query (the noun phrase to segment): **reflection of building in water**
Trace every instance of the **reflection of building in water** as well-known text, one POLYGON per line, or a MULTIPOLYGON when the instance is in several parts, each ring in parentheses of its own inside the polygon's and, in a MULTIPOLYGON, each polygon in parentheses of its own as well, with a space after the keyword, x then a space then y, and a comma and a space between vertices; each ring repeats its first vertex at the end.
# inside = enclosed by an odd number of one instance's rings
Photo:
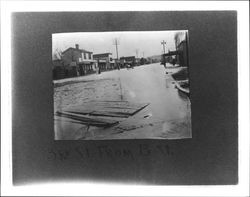
POLYGON ((95 54, 93 55, 93 59, 97 61, 98 67, 102 70, 110 70, 114 69, 115 65, 115 62, 112 57, 112 53, 103 53, 101 54, 95 54))

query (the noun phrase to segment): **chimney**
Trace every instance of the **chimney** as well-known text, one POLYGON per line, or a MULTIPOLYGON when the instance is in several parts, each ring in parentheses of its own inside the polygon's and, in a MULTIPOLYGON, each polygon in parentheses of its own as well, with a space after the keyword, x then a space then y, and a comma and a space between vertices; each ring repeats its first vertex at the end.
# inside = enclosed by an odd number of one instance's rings
POLYGON ((75 47, 78 51, 79 49, 79 44, 75 44, 75 47))

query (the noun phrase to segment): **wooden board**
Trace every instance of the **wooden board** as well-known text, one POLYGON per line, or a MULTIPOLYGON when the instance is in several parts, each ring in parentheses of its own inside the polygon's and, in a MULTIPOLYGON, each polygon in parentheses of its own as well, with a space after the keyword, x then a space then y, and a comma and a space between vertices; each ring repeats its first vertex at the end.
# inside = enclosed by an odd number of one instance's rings
POLYGON ((134 115, 135 114, 150 104, 146 103, 133 103, 126 101, 89 101, 91 102, 86 102, 79 106, 76 106, 64 109, 61 111, 57 111, 55 115, 59 117, 63 117, 69 119, 70 119, 76 123, 100 127, 109 127, 119 123, 123 118, 127 118, 134 115))
POLYGON ((133 103, 126 101, 88 101, 90 102, 86 102, 81 106, 94 106, 108 108, 116 108, 133 109, 137 109, 142 107, 146 105, 148 105, 148 103, 133 103))
POLYGON ((91 102, 83 103, 82 105, 64 109, 63 111, 71 113, 81 114, 85 115, 102 116, 119 117, 122 117, 126 118, 135 114, 139 111, 146 107, 149 103, 131 103, 127 101, 89 101, 91 102))
POLYGON ((178 90, 179 90, 187 94, 188 96, 190 93, 190 92, 189 88, 185 88, 181 87, 181 86, 177 81, 175 84, 178 90))
POLYGON ((81 106, 77 109, 68 109, 64 111, 68 112, 73 113, 93 115, 104 114, 109 113, 107 114, 112 114, 122 116, 130 116, 134 114, 135 110, 133 109, 127 109, 119 108, 121 109, 113 108, 100 108, 96 107, 96 106, 91 109, 86 109, 86 108, 81 106))
POLYGON ((85 124, 92 126, 103 127, 107 127, 115 125, 115 124, 120 123, 117 120, 107 119, 100 118, 87 116, 85 115, 76 114, 67 112, 57 112, 56 115, 58 116, 72 119, 80 123, 85 124))

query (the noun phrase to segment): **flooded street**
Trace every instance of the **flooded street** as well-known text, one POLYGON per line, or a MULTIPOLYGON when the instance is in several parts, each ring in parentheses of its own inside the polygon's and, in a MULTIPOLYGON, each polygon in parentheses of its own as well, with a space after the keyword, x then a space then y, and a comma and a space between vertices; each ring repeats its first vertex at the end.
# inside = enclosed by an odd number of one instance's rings
POLYGON ((191 106, 189 98, 185 94, 178 91, 175 87, 174 81, 170 73, 172 69, 166 69, 158 63, 136 67, 133 69, 123 69, 104 72, 99 75, 95 74, 87 76, 80 77, 73 79, 76 83, 70 83, 72 79, 58 80, 54 82, 56 84, 54 96, 54 108, 55 112, 67 107, 80 105, 85 102, 90 100, 111 101, 117 100, 139 103, 149 103, 149 105, 131 117, 125 119, 119 119, 119 124, 109 128, 92 127, 90 128, 82 124, 69 122, 65 122, 55 119, 55 133, 56 139, 140 139, 144 138, 169 139, 188 138, 192 137, 191 128, 191 106), (60 86, 61 83, 69 83, 66 85, 60 86), (165 74, 167 70, 169 74, 165 74))

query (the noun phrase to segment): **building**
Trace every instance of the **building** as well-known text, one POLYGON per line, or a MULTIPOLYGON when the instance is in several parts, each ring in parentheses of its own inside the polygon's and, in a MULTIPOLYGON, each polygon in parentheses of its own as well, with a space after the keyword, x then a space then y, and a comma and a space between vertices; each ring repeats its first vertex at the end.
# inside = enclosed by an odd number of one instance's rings
POLYGON ((187 32, 180 32, 176 34, 174 38, 175 40, 176 52, 177 50, 178 54, 176 57, 176 63, 183 67, 188 67, 188 47, 187 32))
POLYGON ((62 52, 62 60, 65 66, 68 67, 75 69, 77 71, 76 76, 88 74, 95 72, 96 65, 96 61, 93 58, 93 52, 88 51, 83 49, 80 49, 78 44, 76 44, 74 49, 71 47, 62 52))
POLYGON ((140 62, 141 58, 135 58, 135 66, 140 66, 140 62))
POLYGON ((136 63, 136 59, 135 56, 129 56, 125 57, 121 57, 120 59, 120 63, 122 68, 131 66, 134 67, 136 63))
POLYGON ((177 63, 177 58, 178 60, 180 55, 181 55, 179 51, 168 51, 168 53, 162 55, 161 60, 161 64, 164 64, 164 62, 169 63, 174 65, 177 64, 179 64, 179 62, 177 63))
POLYGON ((178 64, 183 67, 188 67, 188 56, 187 41, 185 40, 181 42, 180 42, 177 47, 177 51, 179 52, 179 56, 178 54, 176 60, 177 64, 178 64))
POLYGON ((115 62, 112 57, 112 53, 103 53, 101 54, 95 54, 93 55, 93 59, 96 60, 98 66, 101 71, 107 70, 111 70, 115 68, 115 62))
POLYGON ((140 60, 140 65, 143 65, 151 63, 149 62, 148 59, 142 57, 140 60))
POLYGON ((176 34, 174 39, 175 39, 176 50, 174 51, 168 51, 168 53, 162 55, 162 59, 161 62, 164 63, 164 61, 167 62, 171 63, 175 65, 176 64, 180 65, 182 67, 188 67, 189 60, 188 59, 188 45, 187 36, 187 32, 181 32, 176 34))

